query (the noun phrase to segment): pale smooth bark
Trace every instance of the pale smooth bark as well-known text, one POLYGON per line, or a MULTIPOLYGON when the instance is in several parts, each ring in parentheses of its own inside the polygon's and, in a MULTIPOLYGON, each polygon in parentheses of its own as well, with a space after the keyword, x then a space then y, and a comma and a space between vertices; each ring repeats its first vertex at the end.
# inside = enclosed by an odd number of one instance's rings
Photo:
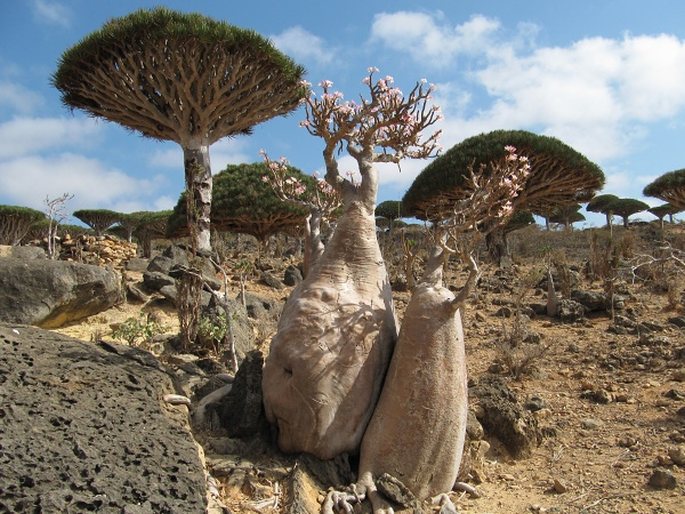
POLYGON ((346 181, 337 182, 337 163, 325 153, 329 175, 327 179, 341 189, 345 210, 338 220, 335 230, 323 253, 286 303, 264 367, 263 380, 264 403, 267 419, 278 428, 278 445, 284 452, 308 452, 322 459, 329 459, 345 452, 358 453, 362 437, 376 404, 397 336, 397 330, 391 290, 384 262, 378 245, 374 212, 378 181, 377 174, 370 162, 358 159, 363 182, 356 186, 346 181))
POLYGON ((201 252, 211 253, 211 243, 210 224, 212 193, 212 177, 209 154, 209 144, 201 142, 183 146, 186 189, 187 215, 187 221, 194 249, 201 252))

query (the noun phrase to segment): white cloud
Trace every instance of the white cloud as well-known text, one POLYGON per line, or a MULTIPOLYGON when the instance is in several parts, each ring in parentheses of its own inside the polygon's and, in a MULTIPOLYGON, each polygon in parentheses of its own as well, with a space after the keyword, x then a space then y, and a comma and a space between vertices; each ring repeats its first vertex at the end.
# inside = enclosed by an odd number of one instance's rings
MULTIPOLYGON (((210 161, 213 173, 217 173, 225 168, 229 164, 237 164, 256 161, 260 159, 257 153, 251 156, 245 151, 248 144, 247 139, 233 138, 225 138, 210 146, 210 161)), ((169 144, 167 148, 155 151, 151 156, 148 162, 151 166, 176 169, 183 173, 184 166, 183 151, 179 145, 169 144)))
POLYGON ((298 60, 306 61, 311 60, 320 64, 325 64, 332 61, 335 51, 327 46, 323 39, 307 31, 300 26, 296 26, 287 29, 280 34, 269 37, 280 50, 298 60))
POLYGON ((0 124, 0 158, 10 158, 56 148, 62 149, 66 146, 89 146, 99 134, 100 128, 94 120, 87 118, 52 118, 18 117, 0 124))
MULTIPOLYGON (((454 58, 461 54, 478 54, 491 44, 491 38, 500 27, 499 21, 480 15, 475 15, 462 24, 454 26, 444 23, 438 23, 437 17, 423 12, 398 11, 394 13, 382 13, 375 15, 371 31, 372 39, 380 40, 386 45, 396 50, 409 53, 417 61, 435 66, 449 66, 454 58)), ((530 27, 526 26, 526 31, 530 31, 530 27)))
POLYGON ((226 138, 212 145, 210 149, 210 156, 212 169, 214 173, 221 171, 229 164, 234 164, 249 163, 262 160, 257 151, 252 155, 246 151, 249 144, 247 139, 231 138, 226 138))
POLYGON ((48 158, 37 156, 24 156, 0 163, 0 189, 3 198, 2 203, 26 206, 42 210, 45 197, 55 198, 65 193, 72 193, 75 197, 70 203, 70 208, 74 210, 81 208, 110 208, 118 202, 141 197, 145 192, 154 191, 151 181, 136 179, 116 169, 107 168, 97 160, 70 153, 66 153, 48 158))
POLYGON ((34 0, 32 4, 34 15, 41 22, 52 25, 56 25, 67 28, 71 25, 71 14, 68 8, 57 2, 45 0, 34 0))
POLYGON ((18 112, 25 113, 32 111, 43 103, 43 98, 38 94, 20 85, 5 81, 0 81, 0 106, 5 105, 18 112))
MULTIPOLYGON (((402 191, 407 189, 412 183, 418 175, 430 162, 429 160, 405 159, 400 162, 400 167, 393 163, 375 163, 373 167, 377 169, 379 176, 379 186, 388 186, 394 191, 402 191)), ((346 153, 338 158, 338 166, 340 174, 346 178, 350 176, 358 183, 361 179, 356 160, 346 153)), ((315 170, 319 177, 325 176, 325 168, 315 170)))
POLYGON ((594 161, 605 161, 629 154, 633 145, 645 136, 651 123, 671 119, 685 109, 685 63, 685 42, 670 36, 625 36, 622 40, 599 38, 583 39, 568 47, 540 48, 525 55, 489 53, 489 62, 471 75, 476 87, 482 87, 491 99, 484 109, 474 112, 463 93, 458 93, 460 84, 454 83, 438 89, 435 99, 442 105, 445 115, 443 143, 450 146, 469 136, 495 129, 526 129, 560 138, 594 161))

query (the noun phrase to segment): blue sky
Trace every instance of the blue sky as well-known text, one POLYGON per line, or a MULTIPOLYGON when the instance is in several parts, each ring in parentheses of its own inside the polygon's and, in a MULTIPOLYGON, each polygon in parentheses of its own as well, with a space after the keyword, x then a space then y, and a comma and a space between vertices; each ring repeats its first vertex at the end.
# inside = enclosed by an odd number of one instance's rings
MULTIPOLYGON (((166 7, 199 13, 268 35, 278 47, 307 69, 307 79, 315 84, 327 78, 350 99, 363 92, 362 79, 370 65, 391 76, 405 92, 422 77, 437 85, 435 100, 444 112, 442 144, 446 149, 472 135, 496 129, 523 129, 560 138, 601 166, 608 180, 603 192, 642 199, 653 206, 662 202, 640 196, 644 185, 665 172, 685 167, 682 152, 685 120, 685 3, 680 0, 559 0, 365 1, 351 0, 341 3, 313 1, 164 1, 166 7)), ((45 197, 53 198, 67 192, 75 195, 67 206, 68 213, 80 208, 106 208, 125 212, 172 208, 184 186, 182 155, 178 145, 145 139, 112 123, 90 119, 64 107, 49 82, 62 52, 111 18, 161 3, 144 1, 40 0, 1 0, 0 33, 0 204, 23 205, 43 210, 45 197)), ((298 111, 288 117, 271 120, 257 127, 252 135, 217 142, 210 151, 214 173, 231 163, 258 161, 261 147, 273 158, 283 156, 305 172, 322 171, 322 142, 298 126, 304 112, 298 111)), ((380 200, 399 199, 427 162, 404 161, 401 172, 389 165, 382 168, 380 200)), ((591 224, 602 225, 604 216, 587 215, 591 224)), ((353 169, 352 160, 342 157, 342 169, 353 169)))

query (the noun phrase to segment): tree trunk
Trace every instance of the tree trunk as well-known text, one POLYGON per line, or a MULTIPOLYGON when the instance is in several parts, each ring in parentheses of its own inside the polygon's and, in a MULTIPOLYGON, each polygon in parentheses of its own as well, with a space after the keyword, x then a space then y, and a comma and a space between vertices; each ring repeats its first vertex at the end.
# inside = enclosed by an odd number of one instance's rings
POLYGON ((377 186, 376 172, 369 166, 364 169, 362 184, 345 194, 345 209, 322 255, 286 303, 263 370, 263 395, 267 419, 278 428, 278 445, 284 452, 307 452, 325 460, 345 452, 356 453, 378 398, 397 334, 391 289, 376 235, 374 211, 377 186))
POLYGON ((138 237, 141 241, 142 249, 144 258, 151 258, 152 248, 152 237, 148 234, 143 235, 138 237))
MULTIPOLYGON (((442 285, 442 268, 444 260, 440 249, 434 249, 422 281, 417 287, 406 309, 399 337, 378 404, 362 441, 359 471, 360 485, 372 487, 373 481, 385 472, 402 481, 420 500, 450 491, 455 483, 461 461, 465 437, 467 413, 467 380, 463 332, 460 313, 453 293, 442 285)), ((381 512, 384 506, 378 505, 379 497, 369 493, 375 512, 381 512)))
POLYGON ((310 270, 320 258, 324 251, 324 245, 321 239, 321 230, 322 212, 312 212, 307 218, 305 224, 304 258, 303 271, 304 278, 308 275, 310 270))
POLYGON ((508 268, 512 266, 513 262, 509 248, 505 232, 500 227, 487 233, 485 241, 487 250, 494 262, 496 262, 500 268, 508 268))
POLYGON ((211 253, 210 217, 211 213, 212 189, 212 178, 209 155, 209 145, 205 143, 198 143, 183 147, 184 157, 187 210, 187 221, 193 247, 196 252, 211 253))

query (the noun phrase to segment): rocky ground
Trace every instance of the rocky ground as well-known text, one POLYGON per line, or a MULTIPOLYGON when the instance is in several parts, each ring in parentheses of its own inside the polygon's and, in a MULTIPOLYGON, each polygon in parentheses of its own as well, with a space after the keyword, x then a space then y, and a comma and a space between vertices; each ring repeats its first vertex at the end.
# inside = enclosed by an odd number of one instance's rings
MULTIPOLYGON (((454 492, 450 494, 459 511, 472 514, 541 512, 576 513, 685 513, 685 314, 682 301, 674 310, 666 293, 656 292, 649 284, 620 280, 623 303, 620 310, 596 312, 580 320, 564 322, 535 312, 528 306, 545 303, 545 288, 529 284, 530 275, 542 272, 542 259, 523 259, 506 275, 486 265, 479 290, 467 306, 465 317, 467 358, 470 378, 474 386, 495 375, 512 391, 524 425, 532 430, 528 446, 514 459, 515 450, 499 441, 488 428, 482 436, 477 426, 472 432, 473 457, 466 466, 464 481, 477 488, 477 494, 454 492), (518 318, 515 313, 524 306, 528 317, 518 318), (514 349, 502 341, 518 341, 514 349)), ((205 445, 208 468, 216 479, 216 491, 231 512, 313 512, 324 495, 315 482, 299 475, 299 469, 317 467, 303 459, 281 455, 268 444, 268 437, 248 441, 230 437, 217 427, 196 432, 196 438, 205 445)), ((140 303, 128 303, 56 331, 87 341, 111 340, 111 326, 141 313, 140 303)), ((160 301, 145 308, 168 333, 176 333, 178 325, 172 308, 160 301)), ((282 303, 291 288, 276 289, 254 278, 246 282, 247 291, 282 303)), ((257 348, 267 352, 271 326, 254 327, 257 348)), ((580 289, 602 291, 601 284, 578 273, 580 289)), ((470 401, 475 416, 483 418, 483 398, 474 393, 470 401)), ((328 475, 327 481, 348 482, 342 465, 337 476, 330 477, 330 467, 316 476, 328 475)), ((409 297, 405 291, 395 293, 399 319, 409 297)), ((448 280, 458 288, 465 275, 461 272, 450 275, 448 280)), ((568 262, 580 269, 581 258, 569 251, 568 262)), ((140 272, 128 272, 128 281, 140 281, 140 272)), ((273 274, 278 276, 287 263, 274 264, 273 274)), ((238 294, 238 280, 230 281, 231 294, 238 294)))

